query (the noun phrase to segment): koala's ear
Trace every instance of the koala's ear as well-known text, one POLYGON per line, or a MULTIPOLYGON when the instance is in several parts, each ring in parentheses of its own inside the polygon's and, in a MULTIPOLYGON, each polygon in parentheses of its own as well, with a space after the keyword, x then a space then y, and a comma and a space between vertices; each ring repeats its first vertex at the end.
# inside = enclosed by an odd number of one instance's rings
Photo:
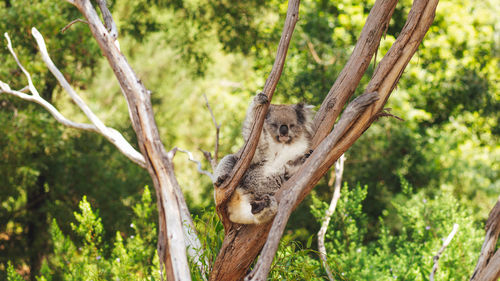
POLYGON ((297 119, 300 124, 303 124, 310 121, 312 117, 313 113, 312 108, 314 107, 310 105, 306 105, 305 103, 300 103, 293 106, 297 115, 297 119))
POLYGON ((272 105, 268 108, 268 111, 267 111, 265 119, 269 119, 269 118, 271 114, 272 108, 273 108, 272 105))

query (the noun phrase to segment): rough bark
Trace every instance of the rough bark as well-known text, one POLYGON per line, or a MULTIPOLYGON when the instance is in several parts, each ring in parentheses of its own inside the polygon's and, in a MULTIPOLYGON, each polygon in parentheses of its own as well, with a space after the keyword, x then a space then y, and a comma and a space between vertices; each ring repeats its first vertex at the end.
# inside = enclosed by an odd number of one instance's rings
POLYGON ((495 249, 500 233, 500 197, 491 211, 485 227, 486 231, 485 241, 482 246, 481 252, 475 269, 470 280, 471 281, 493 281, 500 278, 500 249, 495 249))

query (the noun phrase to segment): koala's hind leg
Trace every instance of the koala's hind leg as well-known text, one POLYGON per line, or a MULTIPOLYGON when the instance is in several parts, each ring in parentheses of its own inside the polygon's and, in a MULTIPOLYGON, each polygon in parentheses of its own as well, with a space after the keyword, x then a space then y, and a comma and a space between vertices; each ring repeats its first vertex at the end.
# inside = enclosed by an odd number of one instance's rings
POLYGON ((254 214, 255 224, 261 224, 269 221, 275 216, 277 212, 278 206, 277 202, 274 196, 269 194, 265 194, 260 200, 256 200, 251 203, 252 209, 252 213, 254 214))
POLYGON ((219 163, 214 173, 214 185, 218 187, 228 178, 238 159, 235 155, 231 154, 229 154, 224 157, 219 163))
POLYGON ((278 204, 274 196, 268 194, 260 196, 257 198, 252 194, 246 193, 240 188, 236 188, 228 204, 228 208, 229 218, 232 222, 242 224, 259 224, 267 222, 273 218, 277 211, 278 204))

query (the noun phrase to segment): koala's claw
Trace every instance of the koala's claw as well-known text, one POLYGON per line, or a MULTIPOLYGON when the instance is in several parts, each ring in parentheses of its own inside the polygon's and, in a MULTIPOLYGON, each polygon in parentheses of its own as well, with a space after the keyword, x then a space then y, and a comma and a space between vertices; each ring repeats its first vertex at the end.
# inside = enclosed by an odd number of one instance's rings
POLYGON ((256 214, 260 212, 264 209, 270 205, 271 201, 269 195, 264 195, 264 197, 251 203, 251 212, 252 214, 256 214))
POLYGON ((214 184, 216 187, 220 187, 225 180, 229 177, 229 174, 225 174, 220 176, 219 176, 214 183, 214 184))
POLYGON ((306 159, 307 158, 312 154, 314 150, 309 150, 309 152, 305 154, 306 159))
POLYGON ((260 92, 260 93, 256 95, 255 100, 257 104, 262 105, 270 102, 269 101, 269 100, 267 96, 262 92, 260 92))

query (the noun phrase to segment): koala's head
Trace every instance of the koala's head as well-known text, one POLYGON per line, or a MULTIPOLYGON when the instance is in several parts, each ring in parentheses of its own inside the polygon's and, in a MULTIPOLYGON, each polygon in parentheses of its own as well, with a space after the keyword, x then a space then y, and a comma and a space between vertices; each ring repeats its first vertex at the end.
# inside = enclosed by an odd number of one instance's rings
POLYGON ((309 139, 311 138, 311 128, 313 112, 310 106, 300 103, 301 104, 289 105, 277 105, 271 104, 268 111, 264 125, 265 130, 276 143, 290 144, 302 137, 309 139))

